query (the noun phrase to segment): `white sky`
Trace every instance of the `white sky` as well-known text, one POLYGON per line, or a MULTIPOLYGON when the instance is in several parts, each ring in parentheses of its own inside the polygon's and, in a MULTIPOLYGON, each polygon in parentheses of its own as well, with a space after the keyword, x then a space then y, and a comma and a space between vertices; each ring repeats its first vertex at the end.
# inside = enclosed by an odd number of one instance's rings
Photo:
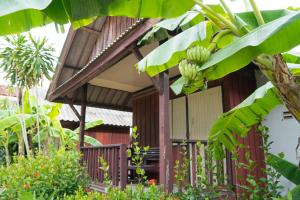
MULTIPOLYGON (((63 46, 69 26, 67 24, 65 27, 65 33, 58 33, 55 28, 54 24, 49 24, 47 26, 31 30, 32 35, 36 37, 41 37, 46 36, 48 39, 50 44, 52 44, 55 49, 55 56, 59 56, 63 46)), ((266 10, 279 9, 286 8, 290 6, 296 7, 300 7, 300 0, 256 0, 258 7, 262 10, 266 10)), ((242 12, 247 10, 251 7, 245 6, 245 2, 248 2, 248 0, 227 0, 226 2, 228 3, 233 12, 242 12)), ((7 84, 5 80, 3 78, 3 74, 0 73, 0 85, 7 84)), ((217 3, 220 1, 218 0, 206 0, 206 2, 213 3, 217 3)), ((46 83, 43 85, 44 89, 48 87, 48 83, 44 82, 46 83)), ((1 38, 0 39, 0 46, 2 42, 3 42, 1 38)), ((299 49, 300 52, 300 47, 297 50, 299 49)))

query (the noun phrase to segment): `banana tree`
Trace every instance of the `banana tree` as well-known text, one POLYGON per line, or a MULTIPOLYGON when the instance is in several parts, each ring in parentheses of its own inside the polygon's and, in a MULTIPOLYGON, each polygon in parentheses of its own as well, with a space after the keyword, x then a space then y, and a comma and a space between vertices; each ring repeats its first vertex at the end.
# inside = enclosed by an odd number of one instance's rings
MULTIPOLYGON (((200 89, 205 89, 208 81, 219 79, 246 66, 251 62, 255 63, 270 82, 258 90, 241 104, 227 113, 223 114, 213 126, 211 130, 209 138, 212 143, 215 150, 215 155, 220 158, 224 155, 222 145, 231 150, 238 144, 235 138, 231 133, 234 132, 244 137, 252 126, 258 123, 276 106, 283 102, 294 116, 296 120, 300 121, 300 94, 298 56, 294 54, 286 53, 285 52, 300 44, 300 35, 298 29, 300 22, 300 12, 287 10, 265 11, 259 11, 254 1, 250 1, 253 8, 253 12, 238 13, 232 13, 224 1, 221 1, 222 7, 217 5, 207 5, 200 1, 196 1, 202 10, 198 14, 205 16, 208 20, 200 22, 196 25, 176 35, 150 53, 144 59, 135 65, 140 71, 147 72, 150 76, 154 76, 161 72, 178 65, 182 77, 177 80, 171 87, 176 94, 183 93, 191 93, 200 89), (286 62, 297 63, 291 69, 286 62), (280 53, 284 53, 283 57, 280 53)), ((169 26, 164 26, 159 27, 169 30, 169 26)))
MULTIPOLYGON (((29 134, 33 144, 38 144, 38 136, 37 132, 38 126, 40 129, 40 139, 42 143, 43 151, 47 154, 50 141, 58 140, 60 146, 65 147, 72 145, 73 146, 77 144, 79 140, 78 134, 77 130, 73 131, 68 129, 63 129, 57 117, 60 113, 61 104, 57 104, 53 103, 45 104, 38 106, 36 97, 29 95, 29 91, 25 91, 24 96, 24 112, 19 110, 16 106, 9 109, 4 110, 0 110, 0 142, 8 151, 8 144, 12 142, 18 143, 18 140, 12 140, 17 137, 18 138, 22 136, 22 125, 20 122, 20 118, 23 118, 26 124, 27 134, 29 134), (36 117, 37 113, 39 116, 39 122, 36 117)), ((98 146, 102 144, 92 137, 86 136, 85 139, 86 142, 94 146, 98 146)), ((102 124, 102 120, 97 120, 86 124, 86 130, 90 129, 94 127, 102 124)), ((30 150, 34 151, 33 150, 33 145, 30 150)))
POLYGON ((196 1, 201 8, 201 14, 205 16, 208 20, 186 30, 171 39, 153 51, 135 66, 141 71, 147 72, 149 75, 153 76, 167 69, 175 66, 179 62, 179 69, 182 75, 180 79, 176 81, 172 87, 176 93, 184 92, 189 93, 204 87, 207 81, 219 79, 246 66, 251 62, 255 63, 266 77, 271 81, 285 104, 298 121, 300 121, 300 87, 295 76, 293 76, 280 53, 285 52, 300 44, 300 39, 298 29, 300 22, 300 12, 296 11, 274 12, 260 12, 257 7, 254 1, 250 1, 253 8, 253 12, 233 14, 223 0, 221 2, 225 10, 221 11, 215 6, 206 5, 200 1, 196 1), (287 35, 290 37, 282 37, 287 35))

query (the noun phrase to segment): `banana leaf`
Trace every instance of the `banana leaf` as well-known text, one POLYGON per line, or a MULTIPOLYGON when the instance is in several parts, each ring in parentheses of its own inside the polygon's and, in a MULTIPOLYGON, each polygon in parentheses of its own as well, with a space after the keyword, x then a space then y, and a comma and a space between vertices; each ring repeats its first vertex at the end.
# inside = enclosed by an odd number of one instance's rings
MULTIPOLYGON (((236 40, 211 56, 210 60, 200 69, 207 71, 209 79, 216 79, 241 68, 248 64, 252 59, 262 51, 259 49, 263 47, 273 51, 274 45, 269 42, 266 45, 255 47, 255 44, 260 42, 263 39, 267 39, 268 42, 270 37, 273 44, 276 39, 275 51, 277 48, 284 47, 284 45, 278 45, 278 37, 284 37, 280 35, 283 29, 286 32, 297 30, 296 25, 291 26, 290 22, 297 23, 299 17, 293 12, 285 10, 275 10, 271 11, 262 11, 267 24, 265 26, 257 28, 257 24, 253 23, 256 19, 252 12, 239 13, 237 14, 246 24, 250 24, 255 30, 241 38, 236 40), (234 55, 235 51, 246 54, 245 60, 242 55, 234 55), (225 60, 223 64, 219 66, 219 62, 223 61, 225 60), (271 35, 276 32, 278 36, 271 35), (286 26, 288 26, 288 30, 286 30, 286 26), (251 56, 255 52, 255 56, 251 56)), ((154 50, 138 63, 136 65, 139 71, 146 72, 151 76, 154 76, 161 72, 178 64, 178 61, 186 56, 184 52, 190 45, 197 42, 200 38, 194 37, 199 34, 207 33, 205 40, 209 41, 212 34, 211 32, 212 26, 203 26, 197 25, 182 32, 160 46, 154 50), (182 55, 178 58, 177 54, 182 55), (201 30, 203 29, 209 29, 207 30, 201 30)), ((291 46, 296 46, 300 37, 294 41, 290 41, 286 36, 282 43, 291 46)), ((202 46, 208 46, 207 41, 202 46)), ((294 37, 297 36, 297 33, 293 33, 294 37)), ((199 23, 203 24, 204 22, 199 23)))
MULTIPOLYGON (((69 129, 65 129, 64 127, 63 131, 66 136, 70 139, 75 141, 79 141, 79 134, 74 131, 73 131, 69 129)), ((84 138, 85 143, 91 144, 93 146, 101 146, 102 144, 96 139, 92 137, 85 135, 84 138)))
POLYGON ((271 160, 270 164, 275 170, 287 179, 293 183, 297 185, 299 185, 300 183, 300 172, 299 167, 292 163, 276 155, 272 154, 270 154, 269 156, 270 162, 271 160))
POLYGON ((250 129, 254 125, 260 122, 272 109, 281 104, 281 100, 280 100, 274 87, 270 82, 269 82, 259 88, 251 95, 247 98, 241 103, 230 111, 223 114, 221 116, 211 127, 209 136, 209 140, 214 150, 214 155, 218 158, 222 158, 223 153, 224 153, 221 146, 224 145, 228 150, 232 151, 237 143, 236 139, 232 133, 235 133, 242 137, 245 137, 250 129))
POLYGON ((223 77, 228 74, 232 72, 236 71, 242 68, 248 64, 260 54, 264 53, 267 54, 276 54, 280 53, 285 52, 300 44, 300 36, 299 38, 300 30, 300 13, 299 11, 293 12, 269 23, 259 27, 242 37, 236 40, 232 43, 226 47, 218 51, 214 54, 211 57, 199 70, 207 73, 206 77, 208 81, 209 80, 214 80, 223 77))
POLYGON ((300 198, 300 185, 297 186, 290 191, 292 198, 292 200, 299 200, 300 198))
MULTIPOLYGON (((103 121, 101 120, 96 120, 94 121, 93 121, 85 123, 85 130, 88 130, 101 125, 103 124, 103 121)), ((78 128, 74 130, 75 133, 79 133, 80 132, 80 128, 78 128)))
POLYGON ((173 31, 179 28, 181 28, 185 30, 203 21, 204 21, 204 17, 199 11, 195 10, 197 8, 195 8, 190 11, 189 11, 178 17, 163 20, 155 25, 154 26, 138 43, 138 45, 148 43, 152 41, 154 37, 155 38, 159 41, 167 38, 168 36, 167 32, 165 31, 173 31))
POLYGON ((196 44, 200 44, 204 46, 208 46, 210 38, 213 33, 213 28, 211 23, 206 22, 202 22, 197 25, 192 27, 170 39, 162 45, 158 47, 138 63, 137 62, 136 67, 139 71, 146 72, 151 76, 153 76, 174 66, 182 59, 186 57, 186 49, 192 45, 196 44))
POLYGON ((157 18, 161 17, 166 18, 176 17, 191 9, 194 4, 193 0, 127 0, 128 1, 120 0, 84 0, 86 1, 78 0, 28 0, 26 1, 14 0, 8 1, 0 1, 0 35, 5 35, 27 31, 34 27, 42 26, 51 22, 55 22, 59 24, 65 24, 69 22, 76 28, 89 24, 97 17, 106 16, 125 16, 137 18, 157 18))

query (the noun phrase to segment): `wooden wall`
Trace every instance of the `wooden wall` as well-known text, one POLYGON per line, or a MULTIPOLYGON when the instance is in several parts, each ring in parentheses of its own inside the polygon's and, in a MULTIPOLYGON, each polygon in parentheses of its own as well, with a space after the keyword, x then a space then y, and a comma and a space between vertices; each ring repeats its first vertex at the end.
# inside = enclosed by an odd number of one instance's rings
MULTIPOLYGON (((98 141, 105 145, 110 144, 125 144, 129 145, 130 143, 130 137, 129 132, 130 134, 130 128, 128 127, 114 126, 105 125, 101 125, 101 126, 96 127, 85 132, 86 135, 96 138, 98 141)), ((62 123, 63 128, 68 128, 72 130, 76 129, 79 125, 80 124, 76 122, 64 121, 60 122, 62 123)))
POLYGON ((138 131, 140 135, 138 139, 141 145, 144 146, 158 147, 159 145, 159 126, 158 111, 159 107, 158 100, 158 93, 154 92, 142 96, 136 97, 133 100, 133 125, 138 127, 138 131))
MULTIPOLYGON (((159 121, 158 118, 158 93, 152 92, 135 98, 133 101, 133 124, 138 127, 140 134, 140 143, 143 145, 149 145, 155 147, 159 147, 158 132, 159 121)), ((250 95, 256 88, 256 82, 253 68, 250 67, 231 74, 219 81, 216 81, 209 84, 209 88, 221 85, 222 87, 223 108, 224 112, 228 111, 237 105, 250 95)), ((241 143, 249 146, 251 153, 251 159, 256 161, 258 164, 254 171, 253 175, 257 178, 264 176, 261 169, 265 168, 263 152, 260 148, 262 144, 262 140, 259 134, 256 133, 253 128, 246 138, 237 138, 241 143)), ((245 183, 245 178, 248 174, 245 170, 236 168, 235 164, 232 160, 228 159, 227 164, 228 168, 227 170, 229 174, 233 176, 231 181, 233 185, 245 183), (238 173, 241 178, 242 179, 236 178, 238 173)), ((244 155, 245 151, 241 150, 239 153, 240 161, 245 162, 246 160, 244 155)), ((171 99, 175 98, 171 93, 171 99)))
MULTIPOLYGON (((254 74, 254 70, 252 68, 248 68, 243 70, 233 73, 225 77, 222 82, 223 92, 223 103, 224 111, 226 112, 237 105, 251 94, 256 88, 256 83, 254 74)), ((263 176, 262 169, 265 168, 263 151, 260 147, 262 144, 262 139, 259 134, 256 133, 253 128, 250 132, 246 138, 237 137, 240 143, 250 147, 251 159, 256 161, 258 164, 254 171, 253 175, 258 178, 263 176)), ((233 177, 232 181, 233 185, 241 184, 245 184, 245 180, 247 176, 247 171, 243 169, 238 169, 233 161, 227 163, 229 172, 233 177), (236 177, 238 173, 241 178, 236 177)), ((245 154, 245 150, 239 150, 239 161, 246 162, 245 154)))
POLYGON ((99 126, 90 130, 86 131, 86 135, 88 135, 95 138, 99 141, 104 145, 113 144, 125 144, 129 145, 130 142, 129 127, 108 126, 107 125, 103 126, 99 126))

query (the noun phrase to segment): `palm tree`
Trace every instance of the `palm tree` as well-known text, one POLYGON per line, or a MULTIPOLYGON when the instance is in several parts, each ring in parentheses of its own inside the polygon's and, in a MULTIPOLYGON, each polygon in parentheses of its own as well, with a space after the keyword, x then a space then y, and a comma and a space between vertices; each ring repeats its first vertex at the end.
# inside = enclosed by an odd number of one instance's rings
MULTIPOLYGON (((22 103, 22 96, 24 88, 29 89, 38 85, 42 82, 43 78, 51 79, 51 72, 54 72, 53 65, 55 58, 52 54, 54 50, 51 46, 47 44, 47 38, 35 39, 29 34, 28 36, 22 35, 17 35, 9 37, 5 37, 6 42, 5 47, 0 49, 0 68, 4 71, 6 80, 9 80, 10 84, 14 86, 18 89, 18 105, 21 111, 24 112, 24 107, 22 103)), ((27 137, 25 120, 21 118, 22 132, 19 136, 19 154, 24 154, 24 143, 26 148, 27 153, 29 150, 27 137)), ((37 122, 38 120, 38 114, 37 116, 37 122)))

